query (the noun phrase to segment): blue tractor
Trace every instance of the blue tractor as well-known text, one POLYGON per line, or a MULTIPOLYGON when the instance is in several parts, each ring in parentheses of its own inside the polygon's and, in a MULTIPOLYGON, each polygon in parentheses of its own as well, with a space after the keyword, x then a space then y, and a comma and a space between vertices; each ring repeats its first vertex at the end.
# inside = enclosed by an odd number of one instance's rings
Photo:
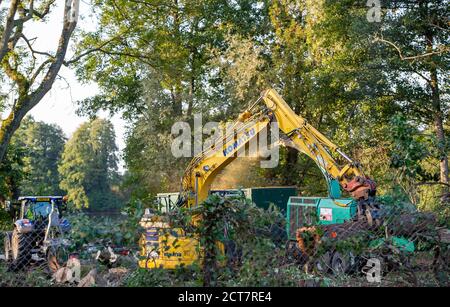
POLYGON ((5 258, 11 271, 19 271, 34 263, 47 261, 49 268, 53 271, 66 261, 68 256, 67 249, 69 244, 67 240, 63 239, 63 235, 70 230, 70 223, 62 216, 67 208, 66 197, 60 196, 26 196, 24 197, 19 197, 18 202, 7 204, 7 209, 12 217, 14 222, 14 227, 13 231, 5 233, 4 240, 4 244, 5 258))

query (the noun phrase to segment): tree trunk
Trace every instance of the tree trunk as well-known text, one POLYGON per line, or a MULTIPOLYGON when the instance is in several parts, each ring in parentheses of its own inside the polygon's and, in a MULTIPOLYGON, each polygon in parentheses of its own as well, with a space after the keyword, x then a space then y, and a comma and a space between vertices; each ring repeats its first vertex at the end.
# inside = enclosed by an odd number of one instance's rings
MULTIPOLYGON (((448 158, 446 150, 445 151, 446 145, 445 147, 446 142, 444 130, 443 125, 443 121, 442 117, 441 112, 436 112, 434 119, 434 123, 436 132, 437 139, 439 143, 439 147, 441 155, 440 158, 440 182, 447 184, 449 183, 449 169, 448 158)), ((444 187, 449 188, 445 184, 444 187)))
MULTIPOLYGON (((29 91, 34 78, 28 79, 15 68, 11 67, 8 59, 3 58, 1 63, 6 75, 17 84, 18 96, 7 118, 1 121, 0 134, 0 162, 3 161, 8 146, 14 133, 19 127, 22 120, 29 111, 38 104, 51 88, 63 64, 71 36, 76 26, 78 16, 79 0, 66 0, 65 4, 63 26, 55 56, 51 58, 51 63, 40 84, 35 90, 30 93, 29 91)), ((14 50, 8 50, 8 52, 14 52, 14 50)))
POLYGON ((7 119, 3 120, 1 124, 0 131, 0 161, 2 161, 6 153, 8 145, 15 131, 19 128, 21 120, 22 120, 23 116, 21 116, 15 112, 11 111, 7 119))
POLYGON ((287 147, 286 159, 286 163, 284 167, 283 185, 295 185, 296 183, 293 179, 299 175, 294 171, 297 169, 298 156, 299 152, 295 148, 287 147))
MULTIPOLYGON (((448 191, 449 175, 448 154, 446 148, 446 141, 445 134, 443 126, 443 114, 441 106, 439 86, 438 79, 438 72, 435 64, 431 58, 429 71, 430 75, 430 84, 432 95, 432 103, 434 112, 433 117, 435 134, 438 142, 438 146, 440 163, 440 182, 444 183, 444 189, 448 191)), ((429 32, 424 36, 426 37, 428 53, 433 50, 433 36, 431 32, 429 32)))

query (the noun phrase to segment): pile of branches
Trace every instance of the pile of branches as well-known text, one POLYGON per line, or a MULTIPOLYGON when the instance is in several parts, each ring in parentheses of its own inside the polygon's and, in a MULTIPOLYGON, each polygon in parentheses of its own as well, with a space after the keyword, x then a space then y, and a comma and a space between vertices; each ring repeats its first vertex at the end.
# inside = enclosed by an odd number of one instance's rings
MULTIPOLYGON (((331 263, 334 252, 343 255, 359 255, 366 260, 375 257, 386 262, 385 266, 391 268, 413 269, 410 260, 412 253, 411 248, 416 251, 418 246, 427 246, 427 250, 433 253, 432 269, 436 275, 443 269, 448 271, 448 248, 450 241, 450 231, 439 224, 437 217, 432 213, 415 211, 411 212, 402 208, 388 207, 374 218, 368 211, 357 215, 356 219, 348 221, 342 224, 324 225, 316 225, 298 229, 296 234, 297 246, 306 270, 316 266, 318 262, 331 263), (410 249, 395 244, 393 238, 399 238, 408 244, 410 249)), ((346 261, 350 261, 348 256, 342 258, 346 261)))

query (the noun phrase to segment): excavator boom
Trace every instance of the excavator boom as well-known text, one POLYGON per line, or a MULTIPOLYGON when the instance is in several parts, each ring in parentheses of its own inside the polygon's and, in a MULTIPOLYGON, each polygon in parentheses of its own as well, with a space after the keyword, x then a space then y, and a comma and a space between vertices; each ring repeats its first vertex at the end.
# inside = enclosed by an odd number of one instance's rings
POLYGON ((376 194, 376 186, 374 182, 365 176, 359 164, 352 160, 346 155, 331 141, 307 122, 304 118, 296 114, 276 91, 271 88, 263 92, 262 97, 266 105, 274 114, 281 131, 286 135, 294 146, 301 152, 313 159, 323 173, 329 186, 330 198, 339 198, 341 194, 333 190, 333 182, 338 182, 342 189, 350 193, 355 200, 366 199, 376 194), (333 158, 333 154, 339 155, 346 163, 342 166, 333 158))
POLYGON ((212 183, 221 170, 234 160, 237 156, 236 154, 259 135, 272 121, 276 121, 280 130, 283 134, 282 143, 287 146, 291 146, 313 159, 324 175, 329 187, 330 198, 341 198, 341 189, 350 193, 355 200, 365 199, 375 195, 376 188, 375 183, 366 177, 359 165, 353 161, 325 136, 312 126, 302 117, 296 114, 276 91, 270 88, 262 93, 261 97, 253 105, 240 115, 234 126, 238 128, 230 135, 226 135, 215 141, 212 146, 204 151, 193 159, 187 168, 182 180, 182 192, 178 204, 190 207, 195 207, 207 198, 212 183), (346 162, 343 166, 333 157, 338 155, 346 162), (264 102, 263 108, 257 108, 260 101, 264 102))

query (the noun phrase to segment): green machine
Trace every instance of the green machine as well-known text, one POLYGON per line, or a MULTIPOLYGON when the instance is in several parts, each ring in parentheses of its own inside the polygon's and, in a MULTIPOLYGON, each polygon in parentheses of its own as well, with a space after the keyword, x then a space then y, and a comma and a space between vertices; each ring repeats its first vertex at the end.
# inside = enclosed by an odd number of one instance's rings
POLYGON ((290 197, 287 204, 287 212, 286 217, 287 221, 286 226, 286 230, 289 240, 296 240, 296 231, 300 228, 320 224, 318 225, 340 224, 353 218, 357 212, 357 203, 352 199, 336 199, 321 197, 290 197))
MULTIPOLYGON (((296 240, 296 233, 297 229, 314 225, 320 225, 341 224, 353 218, 357 213, 357 203, 352 199, 336 199, 320 197, 290 197, 287 204, 286 225, 286 230, 289 240, 296 240)), ((403 237, 394 237, 388 238, 392 244, 404 251, 411 253, 415 251, 415 243, 403 237)), ((374 248, 383 244, 386 240, 384 237, 376 240, 371 241, 370 246, 374 248)))

